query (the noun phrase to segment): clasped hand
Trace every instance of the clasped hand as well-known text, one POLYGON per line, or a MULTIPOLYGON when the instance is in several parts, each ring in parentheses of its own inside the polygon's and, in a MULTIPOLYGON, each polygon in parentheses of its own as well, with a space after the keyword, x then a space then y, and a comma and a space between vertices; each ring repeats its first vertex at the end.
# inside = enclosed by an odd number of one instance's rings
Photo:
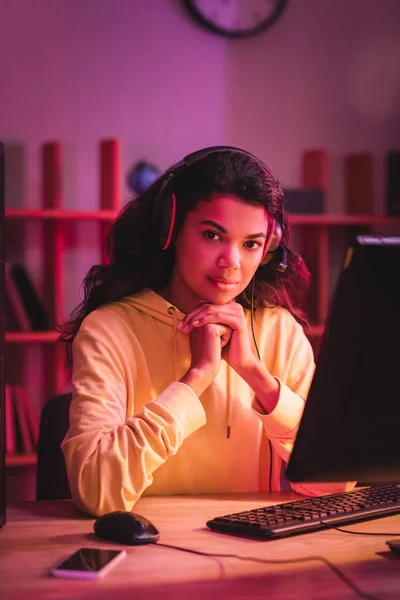
POLYGON ((202 303, 184 317, 177 327, 183 332, 189 334, 192 359, 191 367, 203 368, 211 371, 214 376, 218 373, 222 357, 241 375, 251 368, 257 361, 250 344, 243 307, 234 301, 223 305, 218 305, 206 303, 202 303))

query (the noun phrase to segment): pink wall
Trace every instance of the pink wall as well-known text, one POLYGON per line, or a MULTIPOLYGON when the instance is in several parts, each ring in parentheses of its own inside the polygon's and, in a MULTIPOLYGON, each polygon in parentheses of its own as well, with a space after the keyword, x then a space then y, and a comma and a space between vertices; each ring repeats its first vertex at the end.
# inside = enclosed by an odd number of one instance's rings
MULTIPOLYGON (((21 142, 26 148, 25 203, 35 205, 39 198, 38 146, 44 139, 55 138, 65 141, 67 151, 66 204, 72 207, 95 207, 97 200, 97 142, 101 137, 118 136, 123 141, 125 167, 144 156, 165 167, 191 150, 207 145, 222 143, 244 146, 268 161, 287 186, 298 183, 299 154, 304 147, 325 146, 332 152, 333 164, 345 151, 366 150, 376 152, 378 160, 386 148, 400 145, 399 87, 400 77, 400 2, 393 0, 291 0, 281 20, 270 30, 258 36, 244 40, 227 40, 200 28, 183 9, 180 0, 147 0, 143 2, 128 0, 0 0, 0 58, 0 136, 7 141, 21 142)), ((332 183, 334 194, 330 209, 340 205, 340 169, 335 168, 332 183)), ((8 199, 14 204, 21 199, 8 199)))
MULTIPOLYGON (((198 26, 183 8, 181 0, 12 0, 0 0, 0 138, 16 145, 17 166, 9 173, 7 205, 37 206, 40 199, 39 146, 43 140, 58 139, 64 142, 65 164, 65 206, 72 208, 97 208, 98 197, 97 144, 102 137, 119 137, 123 145, 123 173, 140 158, 147 158, 164 168, 194 149, 213 144, 231 144, 247 148, 267 161, 286 186, 298 185, 300 151, 309 147, 327 147, 331 156, 331 174, 327 210, 338 213, 342 208, 342 156, 349 151, 372 151, 376 157, 376 210, 382 209, 384 185, 382 166, 384 150, 400 146, 400 1, 394 0, 291 0, 283 16, 268 32, 243 40, 224 39, 198 26)), ((77 228, 82 244, 78 259, 72 248, 66 257, 71 295, 67 302, 68 310, 76 303, 78 282, 98 256, 89 239, 94 234, 89 223, 77 228)), ((33 230, 29 258, 40 284, 40 253, 33 230)))

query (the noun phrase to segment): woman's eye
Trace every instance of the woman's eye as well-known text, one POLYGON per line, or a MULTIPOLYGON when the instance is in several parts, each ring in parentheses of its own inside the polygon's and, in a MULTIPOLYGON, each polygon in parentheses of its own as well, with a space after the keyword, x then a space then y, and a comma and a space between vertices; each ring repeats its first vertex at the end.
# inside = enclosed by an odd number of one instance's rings
POLYGON ((221 235, 218 233, 214 231, 210 230, 206 230, 204 231, 203 232, 203 236, 208 239, 213 241, 217 241, 221 240, 221 235))
POLYGON ((250 240, 246 242, 245 243, 245 247, 246 247, 251 250, 255 250, 261 247, 261 243, 257 241, 250 240))

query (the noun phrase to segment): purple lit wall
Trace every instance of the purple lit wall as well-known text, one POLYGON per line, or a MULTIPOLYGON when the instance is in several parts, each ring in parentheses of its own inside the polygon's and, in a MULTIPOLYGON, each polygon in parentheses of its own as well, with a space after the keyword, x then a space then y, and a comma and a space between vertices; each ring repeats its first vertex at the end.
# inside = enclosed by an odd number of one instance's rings
MULTIPOLYGON (((0 0, 0 137, 15 148, 15 162, 7 172, 6 206, 39 206, 40 197, 39 147, 43 141, 51 139, 63 142, 64 162, 64 201, 66 208, 95 209, 98 204, 98 142, 102 137, 119 137, 123 146, 123 174, 137 160, 146 158, 163 169, 190 151, 213 144, 231 144, 246 148, 266 161, 287 187, 299 184, 300 153, 306 148, 325 147, 330 152, 330 175, 327 210, 339 213, 343 207, 343 154, 363 150, 375 154, 375 210, 383 210, 383 154, 389 148, 400 148, 400 1, 394 0, 290 0, 282 17, 269 31, 245 40, 230 40, 204 30, 188 15, 180 0, 34 0, 0 0)), ((78 256, 67 256, 68 272, 77 275, 68 288, 76 290, 78 281, 98 256, 89 243, 78 256)), ((40 286, 34 238, 29 259, 40 286)), ((85 243, 90 236, 90 223, 79 234, 85 243)), ((76 292, 66 301, 70 309, 76 304, 76 292)))
POLYGON ((376 152, 378 160, 386 148, 400 145, 400 2, 393 0, 291 0, 282 18, 266 33, 244 40, 227 40, 200 28, 186 13, 180 0, 34 0, 0 0, 0 137, 26 145, 25 204, 36 206, 39 197, 38 146, 45 139, 60 139, 67 145, 69 181, 66 185, 66 204, 71 207, 95 208, 97 199, 97 140, 108 135, 122 138, 125 167, 144 156, 164 168, 189 151, 207 145, 222 143, 244 146, 267 161, 287 186, 298 183, 299 153, 306 147, 326 146, 332 153, 333 165, 331 209, 340 203, 341 185, 340 168, 334 164, 344 152, 363 150, 376 152))

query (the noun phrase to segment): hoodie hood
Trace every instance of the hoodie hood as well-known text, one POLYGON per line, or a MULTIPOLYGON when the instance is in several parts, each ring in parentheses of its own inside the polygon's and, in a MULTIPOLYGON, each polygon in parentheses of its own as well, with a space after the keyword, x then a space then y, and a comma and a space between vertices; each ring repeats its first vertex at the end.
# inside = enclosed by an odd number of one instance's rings
POLYGON ((145 290, 135 295, 124 298, 122 302, 127 304, 167 325, 172 326, 171 334, 173 349, 173 366, 174 380, 177 381, 177 336, 178 332, 177 327, 177 322, 183 320, 184 314, 173 305, 167 301, 158 294, 152 290, 145 290))
POLYGON ((180 310, 152 290, 145 290, 133 296, 125 297, 120 303, 126 303, 166 324, 172 325, 176 325, 177 322, 183 319, 184 315, 180 310))

